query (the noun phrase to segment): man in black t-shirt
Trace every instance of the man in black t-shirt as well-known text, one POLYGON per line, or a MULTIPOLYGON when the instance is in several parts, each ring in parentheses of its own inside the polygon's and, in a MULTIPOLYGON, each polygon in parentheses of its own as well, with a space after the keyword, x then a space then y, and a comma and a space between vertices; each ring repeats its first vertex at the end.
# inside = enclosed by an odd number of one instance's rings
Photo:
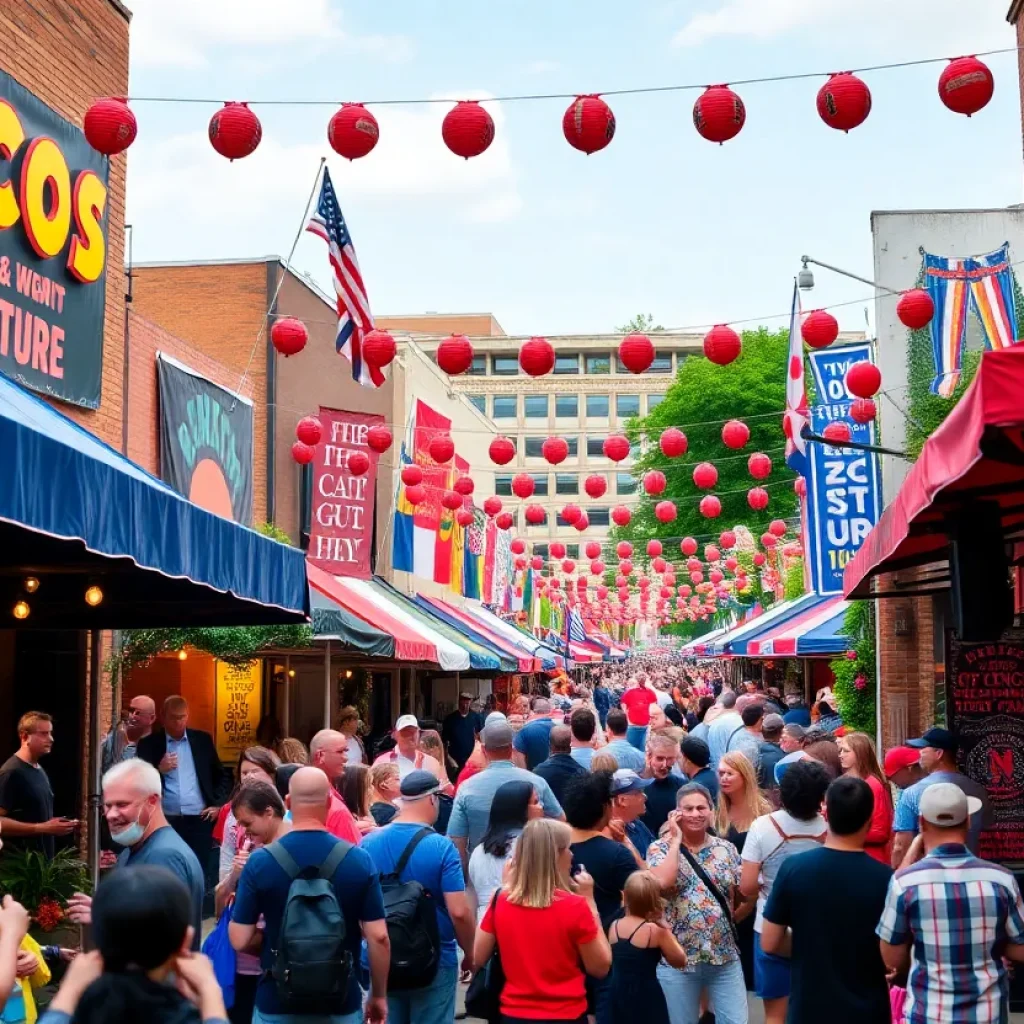
POLYGON ((442 727, 442 737, 447 754, 455 763, 457 767, 456 777, 460 774, 473 751, 477 736, 483 727, 482 716, 471 710, 472 696, 464 692, 459 695, 458 708, 445 717, 442 727))
POLYGON ((0 813, 4 842, 11 849, 29 849, 41 852, 50 860, 55 852, 54 836, 69 835, 78 825, 78 820, 53 817, 53 793, 47 774, 38 761, 50 752, 53 744, 53 727, 51 715, 31 710, 18 721, 18 733, 21 744, 19 750, 0 767, 0 813))
POLYGON ((874 802, 872 793, 865 781, 844 775, 831 784, 826 794, 828 834, 824 847, 789 857, 780 867, 763 912, 762 950, 778 957, 790 957, 792 970, 787 1024, 816 1024, 825 1019, 831 1024, 889 1024, 891 1016, 885 968, 875 930, 882 915, 892 870, 864 853, 865 838, 870 827, 874 802))
POLYGON ((647 765, 645 775, 655 781, 645 790, 647 801, 646 811, 641 819, 656 838, 668 818, 669 813, 676 809, 676 795, 684 780, 672 773, 680 754, 680 745, 673 730, 662 730, 652 733, 648 740, 646 757, 647 765))

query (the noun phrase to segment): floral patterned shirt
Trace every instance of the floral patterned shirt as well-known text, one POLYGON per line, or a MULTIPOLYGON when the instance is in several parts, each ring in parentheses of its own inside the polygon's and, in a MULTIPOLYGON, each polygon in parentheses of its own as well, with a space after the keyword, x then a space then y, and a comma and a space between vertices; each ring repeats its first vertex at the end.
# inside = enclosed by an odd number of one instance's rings
MULTIPOLYGON (((667 901, 666 919, 685 953, 690 964, 722 965, 737 960, 739 953, 729 925, 718 902, 692 870, 684 855, 680 852, 676 891, 667 901)), ((696 855, 698 862, 726 899, 731 899, 733 889, 740 884, 741 859, 734 845, 722 838, 709 837, 707 843, 696 855)), ((657 867, 667 858, 669 847, 668 839, 660 839, 650 847, 647 859, 648 867, 657 867)))

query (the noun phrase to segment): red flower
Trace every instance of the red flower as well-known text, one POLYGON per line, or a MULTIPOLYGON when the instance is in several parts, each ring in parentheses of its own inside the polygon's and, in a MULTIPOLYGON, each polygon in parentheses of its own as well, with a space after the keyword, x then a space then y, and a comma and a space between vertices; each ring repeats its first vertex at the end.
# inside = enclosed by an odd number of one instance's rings
POLYGON ((64 918, 66 912, 59 902, 50 898, 44 898, 40 902, 35 915, 35 920, 43 931, 51 931, 57 927, 64 918))

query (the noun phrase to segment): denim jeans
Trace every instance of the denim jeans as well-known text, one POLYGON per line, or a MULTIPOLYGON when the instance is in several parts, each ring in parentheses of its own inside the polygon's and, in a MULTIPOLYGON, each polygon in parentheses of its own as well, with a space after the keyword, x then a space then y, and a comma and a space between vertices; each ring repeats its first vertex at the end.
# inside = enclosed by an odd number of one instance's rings
POLYGON ((741 963, 738 959, 723 965, 696 964, 681 971, 662 963, 657 967, 657 975, 668 1004, 670 1024, 697 1024, 700 1017, 700 1000, 702 990, 707 989, 710 1007, 714 1011, 716 1024, 748 1024, 748 1004, 741 963))
POLYGON ((642 752, 645 750, 646 739, 648 730, 646 726, 641 726, 627 725, 626 739, 629 744, 642 752))
POLYGON ((458 967, 440 967, 432 983, 424 988, 402 992, 388 992, 388 1024, 450 1024, 454 1019, 458 978, 458 967))
POLYGON ((364 1015, 362 1009, 346 1014, 335 1015, 325 1014, 262 1014, 257 1007, 254 1011, 251 1024, 363 1024, 364 1015))

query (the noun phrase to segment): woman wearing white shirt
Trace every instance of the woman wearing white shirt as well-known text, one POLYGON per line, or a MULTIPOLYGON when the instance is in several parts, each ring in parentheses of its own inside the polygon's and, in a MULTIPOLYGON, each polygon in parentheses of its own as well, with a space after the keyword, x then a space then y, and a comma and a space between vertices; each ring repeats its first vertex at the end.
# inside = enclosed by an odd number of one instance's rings
POLYGON ((347 756, 346 765, 363 764, 368 763, 362 741, 357 734, 359 723, 359 715, 357 709, 353 706, 345 706, 340 710, 338 720, 338 729, 347 739, 347 756))

